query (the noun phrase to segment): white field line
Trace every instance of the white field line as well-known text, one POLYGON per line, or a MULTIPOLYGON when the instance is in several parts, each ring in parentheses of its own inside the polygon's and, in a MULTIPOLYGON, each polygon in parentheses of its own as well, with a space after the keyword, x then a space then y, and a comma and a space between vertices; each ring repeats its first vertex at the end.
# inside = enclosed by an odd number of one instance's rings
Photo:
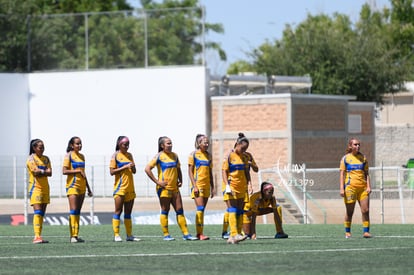
POLYGON ((184 256, 204 256, 227 255, 248 255, 261 254, 259 255, 268 254, 281 254, 304 253, 318 253, 345 252, 368 251, 376 251, 393 250, 414 249, 413 247, 384 247, 382 248, 355 248, 321 249, 298 250, 282 251, 245 251, 223 252, 200 253, 196 252, 172 253, 166 253, 154 254, 156 253, 146 254, 142 253, 136 254, 126 254, 122 255, 116 254, 105 254, 101 255, 97 254, 91 255, 56 255, 44 256, 40 255, 34 256, 8 256, 0 257, 0 260, 14 260, 37 259, 51 259, 84 258, 97 258, 120 257, 151 257, 155 256, 159 257, 184 256))

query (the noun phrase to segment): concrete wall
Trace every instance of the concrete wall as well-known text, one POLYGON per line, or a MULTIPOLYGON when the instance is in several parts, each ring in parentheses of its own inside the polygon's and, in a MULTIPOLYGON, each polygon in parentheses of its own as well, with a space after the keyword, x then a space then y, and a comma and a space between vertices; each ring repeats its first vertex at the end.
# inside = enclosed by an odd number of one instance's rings
POLYGON ((409 158, 414 158, 414 127, 409 125, 401 126, 387 126, 377 125, 376 130, 376 166, 381 166, 382 163, 385 166, 399 166, 406 165, 409 158))
POLYGON ((0 176, 1 194, 8 195, 12 192, 22 195, 23 191, 25 161, 28 154, 30 138, 41 138, 45 144, 45 154, 51 158, 54 174, 49 180, 52 195, 64 195, 64 178, 61 173, 61 168, 68 141, 73 136, 82 137, 83 145, 82 151, 85 155, 88 166, 94 165, 96 195, 111 194, 113 178, 109 176, 108 168, 109 160, 115 150, 116 140, 119 135, 126 135, 131 139, 130 150, 138 167, 138 172, 135 178, 138 195, 154 194, 154 184, 144 185, 149 182, 142 168, 158 151, 158 137, 166 135, 172 138, 174 151, 179 155, 183 168, 183 174, 187 174, 187 157, 194 148, 194 140, 197 133, 207 133, 209 128, 208 108, 207 99, 208 73, 204 67, 198 66, 189 67, 169 67, 146 69, 130 69, 99 71, 40 73, 24 74, 0 74, 0 106, 3 114, 0 118, 0 126, 2 130, 0 154, 0 176))
POLYGON ((292 119, 293 123, 293 146, 294 150, 292 159, 294 163, 298 164, 305 163, 307 168, 327 168, 338 167, 339 159, 343 154, 347 138, 348 122, 348 97, 308 95, 296 95, 293 99, 292 119))
POLYGON ((0 156, 5 156, 28 155, 29 145, 28 143, 30 135, 29 119, 29 106, 30 92, 28 75, 24 74, 0 74, 0 109, 2 113, 0 117, 0 130, 1 128, 0 142, 2 145, 0 148, 0 156))
POLYGON ((30 90, 33 95, 31 102, 31 122, 32 136, 44 139, 47 154, 56 155, 64 153, 69 138, 74 135, 80 136, 83 140, 85 154, 92 156, 110 155, 114 152, 116 139, 120 135, 129 136, 131 141, 130 150, 135 156, 153 156, 157 151, 157 138, 164 135, 171 137, 173 141, 174 150, 180 155, 181 159, 186 158, 193 148, 195 134, 206 132, 206 99, 205 94, 206 72, 203 67, 189 67, 171 68, 166 67, 155 69, 136 69, 100 71, 30 74, 30 90))

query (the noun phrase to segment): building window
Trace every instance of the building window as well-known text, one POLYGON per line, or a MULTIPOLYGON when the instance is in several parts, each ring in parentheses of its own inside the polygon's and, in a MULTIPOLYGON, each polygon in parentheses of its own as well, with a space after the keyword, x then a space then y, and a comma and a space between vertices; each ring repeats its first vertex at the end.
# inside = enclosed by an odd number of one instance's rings
POLYGON ((350 114, 348 117, 348 132, 351 133, 358 134, 356 133, 361 133, 362 131, 361 115, 350 114))

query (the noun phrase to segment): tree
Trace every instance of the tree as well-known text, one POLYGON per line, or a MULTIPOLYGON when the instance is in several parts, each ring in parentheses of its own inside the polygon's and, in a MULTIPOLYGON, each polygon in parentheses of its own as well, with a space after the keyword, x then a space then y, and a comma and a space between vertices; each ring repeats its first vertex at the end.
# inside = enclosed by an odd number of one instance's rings
MULTIPOLYGON (((203 53, 203 9, 197 8, 199 0, 166 0, 161 3, 157 3, 152 0, 141 0, 141 4, 145 11, 148 19, 148 23, 149 65, 156 65, 191 64, 201 64, 201 59, 200 55, 203 53)), ((217 42, 205 42, 205 48, 216 50, 219 54, 221 60, 226 60, 226 55, 217 42)), ((204 32, 207 33, 211 31, 219 33, 225 32, 221 24, 215 24, 205 23, 204 28, 204 32)))
POLYGON ((294 29, 289 25, 285 28, 282 39, 271 42, 267 41, 249 54, 253 60, 253 65, 257 73, 271 75, 310 75, 313 83, 312 93, 347 95, 356 95, 358 100, 382 102, 382 94, 399 91, 408 77, 410 63, 403 57, 407 48, 397 46, 395 42, 402 39, 394 39, 392 34, 396 27, 389 23, 389 13, 387 9, 382 12, 371 11, 368 5, 364 5, 361 10, 360 19, 354 26, 346 15, 335 14, 331 17, 324 15, 308 15, 307 19, 294 29))
MULTIPOLYGON (((91 1, 75 0, 71 1, 21 0, 12 1, 6 0, 0 0, 0 71, 10 71, 19 72, 39 70, 133 67, 142 67, 146 65, 184 65, 201 63, 203 24, 202 11, 198 6, 198 0, 171 1, 167 0, 160 4, 149 1, 142 1, 145 10, 134 10, 126 0, 103 0, 91 1)), ((225 53, 216 42, 206 42, 205 46, 219 52, 221 58, 225 60, 225 53)), ((223 32, 223 25, 205 23, 205 31, 223 32)))
POLYGON ((240 60, 231 64, 227 70, 228 75, 229 74, 239 74, 245 72, 253 72, 254 70, 253 65, 244 60, 240 60))

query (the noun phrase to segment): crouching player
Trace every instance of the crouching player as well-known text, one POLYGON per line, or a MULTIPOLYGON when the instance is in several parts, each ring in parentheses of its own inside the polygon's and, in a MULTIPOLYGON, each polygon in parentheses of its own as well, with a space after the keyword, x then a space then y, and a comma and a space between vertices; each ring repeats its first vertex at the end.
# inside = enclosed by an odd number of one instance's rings
POLYGON ((274 195, 274 188, 272 184, 268 182, 263 182, 261 185, 260 191, 254 193, 249 197, 249 201, 245 203, 243 219, 243 230, 246 235, 252 239, 256 239, 256 217, 259 216, 268 214, 273 213, 274 220, 276 231, 275 238, 288 238, 288 235, 284 233, 282 226, 282 208, 277 204, 276 199, 274 195))

